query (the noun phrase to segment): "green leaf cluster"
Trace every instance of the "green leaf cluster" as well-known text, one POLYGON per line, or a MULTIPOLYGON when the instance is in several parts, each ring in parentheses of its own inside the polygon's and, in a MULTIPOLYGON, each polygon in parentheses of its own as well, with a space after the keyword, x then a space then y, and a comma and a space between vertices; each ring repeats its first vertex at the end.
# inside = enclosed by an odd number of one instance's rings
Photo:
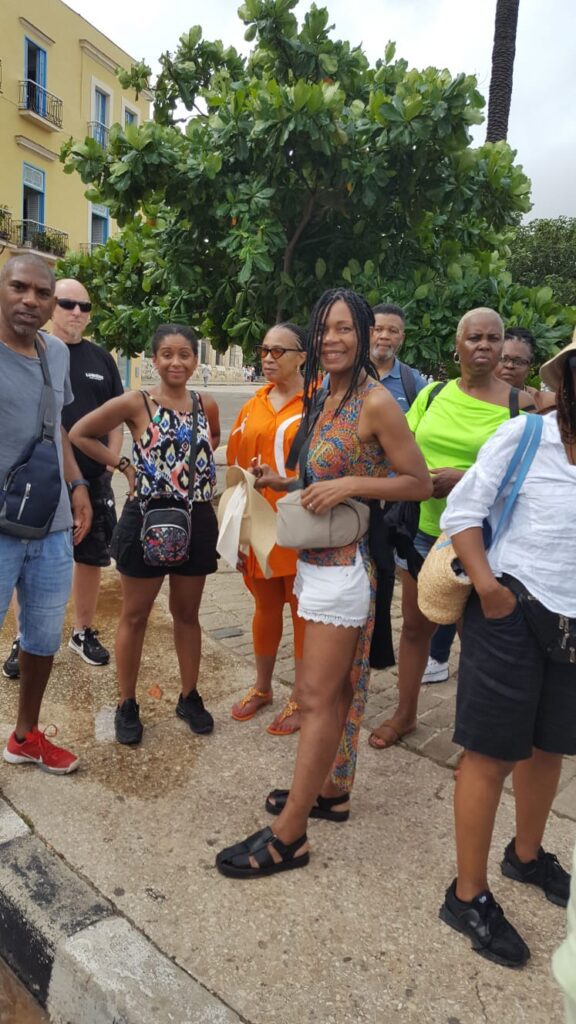
POLYGON ((522 284, 534 287, 540 285, 550 286, 558 300, 566 304, 576 305, 576 218, 560 217, 551 219, 537 219, 519 227, 510 239, 507 265, 515 280, 522 284))

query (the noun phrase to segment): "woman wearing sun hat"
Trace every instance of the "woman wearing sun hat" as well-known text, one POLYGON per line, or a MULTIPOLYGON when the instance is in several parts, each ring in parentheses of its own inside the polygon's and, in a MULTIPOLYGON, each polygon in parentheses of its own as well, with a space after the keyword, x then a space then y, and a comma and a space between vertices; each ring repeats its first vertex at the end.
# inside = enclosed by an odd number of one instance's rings
POLYGON ((541 419, 542 437, 506 524, 487 552, 482 539, 482 523, 492 512, 497 491, 523 431, 522 418, 504 423, 481 449, 476 462, 450 494, 441 522, 474 588, 464 614, 454 740, 467 751, 459 769, 454 800, 458 873, 448 890, 439 916, 450 926, 467 936, 478 954, 505 966, 522 966, 530 956, 528 946, 505 917, 488 888, 487 865, 495 817, 505 779, 513 770, 517 832, 504 851, 501 868, 504 877, 541 888, 550 902, 566 907, 571 877, 542 845, 545 827, 557 789, 563 756, 576 754, 576 538, 573 519, 576 502, 576 338, 540 369, 541 378, 556 391, 556 410, 541 419))

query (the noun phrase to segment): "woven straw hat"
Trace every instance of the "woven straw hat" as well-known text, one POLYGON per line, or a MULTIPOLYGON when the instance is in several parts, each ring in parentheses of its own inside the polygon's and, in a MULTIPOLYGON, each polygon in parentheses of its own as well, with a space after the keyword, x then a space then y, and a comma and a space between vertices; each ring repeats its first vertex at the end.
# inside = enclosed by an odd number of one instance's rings
POLYGON ((561 381, 566 360, 570 354, 576 353, 576 329, 571 342, 551 359, 541 366, 540 371, 540 377, 545 383, 556 391, 561 381))
POLYGON ((471 583, 466 575, 457 575, 452 568, 452 563, 456 557, 452 544, 446 536, 442 533, 425 559, 418 576, 418 606, 423 615, 433 623, 450 624, 457 622, 462 615, 472 589, 471 583))

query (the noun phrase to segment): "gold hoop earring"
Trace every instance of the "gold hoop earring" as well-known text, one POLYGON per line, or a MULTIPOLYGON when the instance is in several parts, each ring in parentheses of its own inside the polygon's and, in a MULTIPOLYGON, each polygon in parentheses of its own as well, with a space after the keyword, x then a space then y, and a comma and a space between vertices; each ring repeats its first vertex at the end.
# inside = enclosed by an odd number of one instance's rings
POLYGON ((458 352, 456 350, 453 354, 453 361, 454 363, 459 364, 460 360, 460 356, 458 352))

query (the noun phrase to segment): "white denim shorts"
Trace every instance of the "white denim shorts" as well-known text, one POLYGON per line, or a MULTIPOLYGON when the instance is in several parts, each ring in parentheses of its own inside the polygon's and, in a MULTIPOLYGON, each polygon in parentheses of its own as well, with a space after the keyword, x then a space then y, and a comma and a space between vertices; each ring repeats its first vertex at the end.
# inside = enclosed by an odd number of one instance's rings
POLYGON ((294 590, 298 600, 298 614, 303 619, 332 625, 357 628, 364 626, 368 618, 370 606, 370 581, 361 554, 357 548, 354 564, 347 566, 320 566, 311 564, 298 559, 294 590))

